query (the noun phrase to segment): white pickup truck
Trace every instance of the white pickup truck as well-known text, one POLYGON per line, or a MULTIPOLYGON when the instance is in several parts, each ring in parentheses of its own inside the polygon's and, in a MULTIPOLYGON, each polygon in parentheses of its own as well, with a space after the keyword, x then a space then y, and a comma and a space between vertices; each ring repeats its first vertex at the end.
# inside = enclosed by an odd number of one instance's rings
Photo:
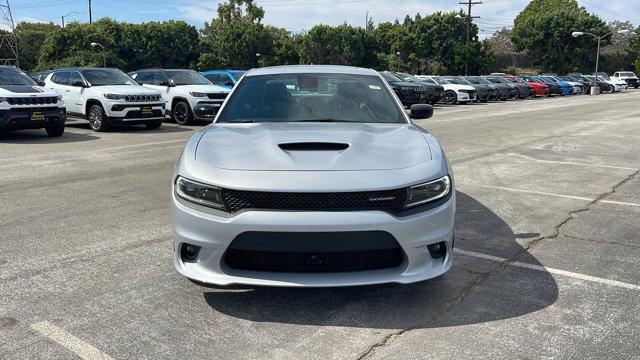
POLYGON ((628 87, 632 87, 636 89, 640 88, 640 83, 638 78, 635 73, 628 71, 622 71, 618 72, 615 72, 612 77, 614 79, 621 80, 627 83, 628 87))

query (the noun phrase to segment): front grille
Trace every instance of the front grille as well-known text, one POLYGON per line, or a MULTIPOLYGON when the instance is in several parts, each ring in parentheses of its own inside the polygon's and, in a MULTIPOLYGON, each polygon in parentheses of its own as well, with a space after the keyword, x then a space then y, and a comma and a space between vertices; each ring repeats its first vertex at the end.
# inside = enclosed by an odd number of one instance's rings
POLYGON ((394 268, 400 266, 404 259, 404 252, 392 235, 383 231, 353 231, 351 232, 247 232, 239 234, 230 244, 223 257, 225 264, 232 269, 276 272, 346 272, 394 268))
POLYGON ((403 251, 399 248, 389 249, 357 251, 309 253, 303 252, 282 252, 230 249, 226 252, 225 261, 229 267, 242 270, 281 272, 347 272, 373 270, 398 267, 403 261, 403 251), (317 257, 312 260, 312 256, 317 257))
POLYGON ((7 97, 6 100, 10 105, 37 105, 50 104, 54 104, 58 102, 58 97, 7 97))
POLYGON ((246 209, 283 210, 314 211, 338 211, 361 210, 379 210, 391 213, 398 213, 404 205, 406 193, 406 189, 399 189, 383 191, 355 192, 325 193, 266 192, 244 191, 223 189, 223 198, 227 208, 231 213, 246 209))
POLYGON ((159 101, 160 99, 160 95, 153 95, 145 94, 143 95, 124 95, 124 100, 128 102, 144 102, 159 101))
POLYGON ((228 93, 208 93, 207 95, 209 99, 224 99, 227 97, 228 93))

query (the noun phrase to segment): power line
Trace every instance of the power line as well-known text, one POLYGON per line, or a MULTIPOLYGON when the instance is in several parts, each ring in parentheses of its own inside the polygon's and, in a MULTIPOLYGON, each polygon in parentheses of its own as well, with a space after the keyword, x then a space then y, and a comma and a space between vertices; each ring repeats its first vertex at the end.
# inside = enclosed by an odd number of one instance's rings
MULTIPOLYGON (((479 18, 479 16, 472 16, 472 6, 482 4, 482 1, 478 1, 468 0, 465 2, 460 1, 459 4, 462 5, 467 5, 468 7, 467 20, 466 39, 466 43, 464 44, 468 44, 470 40, 470 29, 472 21, 475 18, 479 18)), ((468 58, 465 63, 465 76, 468 76, 469 70, 469 65, 468 58)))
POLYGON ((0 34, 0 51, 7 49, 6 50, 7 57, 0 59, 0 63, 4 65, 13 65, 17 67, 19 66, 18 46, 17 37, 15 33, 15 28, 9 3, 9 0, 0 1, 0 11, 1 21, 0 25, 3 25, 11 31, 9 32, 0 34))

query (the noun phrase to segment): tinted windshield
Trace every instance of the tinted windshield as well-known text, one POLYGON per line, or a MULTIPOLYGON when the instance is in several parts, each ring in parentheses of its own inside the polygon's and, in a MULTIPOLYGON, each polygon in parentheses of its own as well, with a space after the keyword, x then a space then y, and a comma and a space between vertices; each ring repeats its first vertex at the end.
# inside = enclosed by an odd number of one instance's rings
POLYGON ((84 69, 80 71, 92 86, 122 85, 133 85, 137 83, 130 77, 121 71, 116 69, 84 69))
POLYGON ((485 79, 481 77, 471 76, 464 78, 468 81, 473 84, 491 84, 491 82, 490 82, 485 79))
POLYGON ((451 83, 443 78, 437 77, 432 77, 432 81, 433 79, 436 83, 441 85, 446 84, 451 84, 451 83))
POLYGON ((500 81, 502 80, 496 77, 486 77, 488 78, 484 78, 488 81, 492 83, 497 84, 503 83, 503 81, 500 81))
POLYGON ((302 121, 333 122, 392 123, 406 123, 406 118, 382 80, 377 76, 342 74, 305 74, 266 75, 245 77, 238 85, 232 96, 228 100, 217 122, 298 122, 302 121))
POLYGON ((26 74, 16 69, 12 68, 0 68, 0 85, 27 85, 32 86, 37 84, 33 79, 26 74))
POLYGON ((246 73, 246 71, 234 70, 229 72, 238 80, 246 73))
POLYGON ((406 81, 411 82, 427 82, 422 79, 420 79, 412 75, 405 73, 396 73, 396 77, 397 76, 406 81))
POLYGON ((192 70, 166 70, 167 75, 172 79, 175 85, 211 85, 214 84, 205 77, 197 72, 192 70))
POLYGON ((618 74, 621 76, 626 77, 636 77, 635 73, 631 72, 622 72, 618 74))
POLYGON ((436 85, 436 82, 431 79, 427 77, 419 77, 418 79, 423 82, 436 85))
POLYGON ((405 81, 400 78, 396 76, 386 72, 381 72, 383 73, 380 73, 385 80, 389 82, 400 82, 405 81))

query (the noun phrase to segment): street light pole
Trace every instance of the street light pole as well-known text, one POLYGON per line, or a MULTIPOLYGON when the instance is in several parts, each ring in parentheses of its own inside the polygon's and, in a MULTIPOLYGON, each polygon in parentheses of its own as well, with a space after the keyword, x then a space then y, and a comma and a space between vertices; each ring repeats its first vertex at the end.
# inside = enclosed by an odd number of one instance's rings
POLYGON ((599 56, 601 44, 601 41, 608 36, 614 33, 623 34, 629 34, 631 30, 619 30, 617 31, 613 31, 602 36, 598 36, 594 34, 586 32, 579 32, 577 31, 572 33, 572 37, 576 38, 583 35, 588 35, 593 37, 597 39, 597 50, 595 71, 593 85, 591 88, 591 95, 597 95, 599 91, 597 84, 598 71, 599 65, 599 56))
POLYGON ((94 42, 93 41, 90 45, 93 47, 99 47, 102 49, 103 61, 103 67, 106 68, 106 59, 105 50, 104 46, 98 43, 94 42))
POLYGON ((75 11, 71 11, 73 12, 70 12, 62 16, 61 15, 62 23, 62 28, 66 27, 65 26, 65 20, 64 22, 65 17, 66 17, 72 14, 79 14, 79 12, 75 11))

